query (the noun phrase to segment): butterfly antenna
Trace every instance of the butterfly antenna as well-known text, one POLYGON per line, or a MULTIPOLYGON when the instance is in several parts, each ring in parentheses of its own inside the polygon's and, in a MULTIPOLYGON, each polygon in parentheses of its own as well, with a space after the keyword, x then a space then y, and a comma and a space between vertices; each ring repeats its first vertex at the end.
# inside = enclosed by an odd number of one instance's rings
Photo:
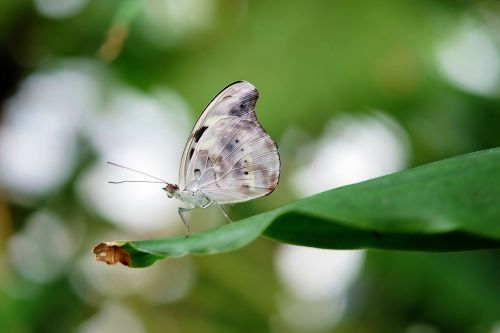
MULTIPOLYGON (((115 166, 118 167, 132 171, 150 177, 159 181, 163 183, 167 184, 169 183, 164 180, 159 178, 151 175, 144 172, 140 171, 124 166, 111 162, 108 161, 107 163, 115 166)), ((111 182, 109 183, 114 183, 131 182, 138 182, 136 181, 122 181, 120 182, 111 182)), ((142 182, 144 181, 139 181, 142 182)))
POLYGON ((130 183, 163 183, 163 181, 151 181, 133 180, 125 180, 123 181, 109 181, 107 182, 113 184, 130 183))

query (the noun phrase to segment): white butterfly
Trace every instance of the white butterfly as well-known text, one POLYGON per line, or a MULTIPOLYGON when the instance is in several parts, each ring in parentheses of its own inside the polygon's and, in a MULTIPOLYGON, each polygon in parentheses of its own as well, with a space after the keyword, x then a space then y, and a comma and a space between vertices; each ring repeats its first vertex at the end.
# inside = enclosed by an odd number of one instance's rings
POLYGON ((232 222, 220 205, 247 201, 270 194, 278 184, 280 172, 280 160, 276 144, 272 139, 263 129, 256 118, 255 107, 258 96, 258 92, 253 85, 245 81, 237 81, 224 88, 207 106, 196 123, 187 142, 182 156, 179 174, 179 185, 167 183, 164 188, 169 198, 177 198, 188 206, 177 209, 186 229, 186 234, 189 234, 189 224, 183 213, 198 207, 205 208, 212 204, 216 205, 227 219, 232 222))

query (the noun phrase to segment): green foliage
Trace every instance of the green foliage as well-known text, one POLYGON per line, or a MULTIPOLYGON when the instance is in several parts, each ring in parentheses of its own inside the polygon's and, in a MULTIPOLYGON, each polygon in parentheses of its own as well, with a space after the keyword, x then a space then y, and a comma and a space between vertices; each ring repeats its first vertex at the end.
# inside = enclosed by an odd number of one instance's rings
POLYGON ((500 148, 496 148, 448 159, 364 182, 327 191, 292 203, 274 210, 217 228, 197 233, 188 238, 178 237, 137 241, 118 241, 119 245, 130 255, 132 268, 147 266, 162 258, 183 256, 189 254, 211 254, 239 249, 253 241, 262 234, 282 242, 322 248, 341 249, 372 248, 429 251, 453 251, 494 248, 500 248, 500 206, 495 204, 500 196, 500 148))

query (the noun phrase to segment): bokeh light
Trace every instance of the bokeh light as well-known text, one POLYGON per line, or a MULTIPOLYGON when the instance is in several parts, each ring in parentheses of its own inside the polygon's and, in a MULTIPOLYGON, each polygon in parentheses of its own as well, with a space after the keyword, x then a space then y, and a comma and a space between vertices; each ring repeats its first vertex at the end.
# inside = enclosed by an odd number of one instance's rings
POLYGON ((39 13, 49 18, 59 19, 63 19, 77 14, 88 2, 88 0, 34 0, 35 6, 39 13))
POLYGON ((82 201, 119 226, 130 231, 145 232, 180 226, 176 213, 177 203, 167 198, 160 184, 135 183, 116 185, 108 184, 105 188, 101 186, 109 181, 134 180, 154 180, 142 175, 120 169, 106 164, 106 160, 141 170, 173 183, 177 182, 180 158, 189 130, 185 105, 180 97, 169 91, 155 93, 154 98, 129 90, 113 92, 109 99, 109 103, 102 112, 93 114, 86 129, 89 139, 99 155, 99 159, 82 175, 77 184, 77 189, 82 201))
POLYGON ((342 251, 318 249, 288 245, 283 245, 278 248, 275 260, 277 272, 285 288, 286 292, 280 303, 281 316, 286 324, 290 326, 305 332, 314 332, 332 328, 341 318, 344 313, 348 290, 357 277, 361 268, 363 257, 363 251, 342 251))
POLYGON ((356 116, 350 116, 344 115, 332 120, 326 127, 323 135, 318 141, 303 149, 298 159, 304 165, 294 173, 292 181, 295 190, 299 195, 304 196, 316 193, 335 187, 343 186, 401 170, 407 165, 409 144, 407 136, 403 129, 392 119, 382 113, 378 112, 370 115, 356 116))
POLYGON ((144 325, 134 312, 134 311, 119 303, 108 302, 102 305, 101 310, 92 317, 83 322, 77 329, 77 333, 99 333, 114 332, 137 333, 142 333, 147 332, 144 325))
POLYGON ((188 0, 184 1, 168 0, 149 0, 143 2, 142 6, 144 19, 141 22, 141 28, 144 38, 160 47, 164 47, 174 45, 181 42, 195 34, 204 30, 210 29, 214 19, 215 3, 211 0, 188 0))
POLYGON ((63 63, 60 67, 36 73, 25 80, 21 85, 18 93, 6 103, 3 126, 0 130, 0 177, 9 194, 25 198, 41 195, 53 190, 62 184, 71 173, 77 158, 76 148, 78 131, 84 122, 85 114, 96 109, 97 95, 96 88, 91 78, 83 73, 83 68, 63 63))
POLYGON ((437 62, 440 70, 447 80, 458 87, 471 93, 489 96, 498 96, 500 87, 500 50, 494 39, 496 32, 489 31, 487 27, 478 23, 475 24, 470 17, 459 27, 449 39, 441 44, 437 51, 437 62))
POLYGON ((50 282, 57 278, 62 273, 73 254, 74 250, 74 241, 70 231, 57 216, 49 212, 43 211, 36 213, 29 218, 23 231, 18 233, 9 239, 8 248, 8 252, 9 260, 18 272, 25 278, 31 281, 39 283, 45 283, 50 282))

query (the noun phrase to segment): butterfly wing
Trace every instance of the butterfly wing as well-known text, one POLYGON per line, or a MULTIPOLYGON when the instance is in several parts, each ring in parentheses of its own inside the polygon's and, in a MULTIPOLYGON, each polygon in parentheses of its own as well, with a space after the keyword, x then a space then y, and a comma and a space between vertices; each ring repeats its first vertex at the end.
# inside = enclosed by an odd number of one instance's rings
POLYGON ((241 121, 237 127, 230 139, 216 143, 214 147, 220 147, 220 153, 214 155, 213 163, 206 168, 197 180, 201 191, 211 199, 223 204, 241 202, 251 200, 271 193, 278 184, 280 169, 280 161, 276 144, 264 131, 257 122, 241 121))
POLYGON ((215 97, 205 110, 196 124, 184 151, 181 167, 181 183, 189 186, 190 182, 195 181, 197 187, 212 200, 222 204, 240 202, 249 200, 266 195, 273 191, 278 182, 280 163, 276 144, 262 128, 256 118, 254 111, 258 93, 254 86, 244 81, 239 81, 227 87, 215 97))
POLYGON ((254 109, 256 101, 258 97, 258 93, 255 87, 251 84, 245 81, 238 81, 229 85, 216 95, 204 110, 195 125, 186 144, 181 160, 179 179, 179 184, 182 189, 186 184, 187 170, 194 156, 194 152, 198 150, 198 146, 201 139, 205 132, 209 129, 217 122, 223 118, 232 117, 236 117, 252 121, 256 120, 254 109))

